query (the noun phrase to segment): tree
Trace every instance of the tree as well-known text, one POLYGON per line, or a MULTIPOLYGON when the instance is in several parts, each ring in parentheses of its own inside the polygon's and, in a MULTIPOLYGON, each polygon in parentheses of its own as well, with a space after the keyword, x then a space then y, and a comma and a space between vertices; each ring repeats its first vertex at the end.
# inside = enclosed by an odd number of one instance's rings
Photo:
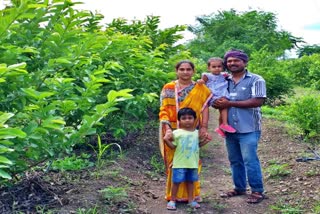
POLYGON ((298 43, 302 42, 301 38, 292 36, 289 32, 282 30, 278 30, 276 15, 270 12, 258 11, 255 10, 241 13, 238 13, 233 9, 229 11, 222 11, 214 14, 197 17, 196 20, 200 23, 194 26, 189 26, 187 29, 197 36, 188 45, 193 55, 194 55, 205 60, 212 56, 223 56, 225 51, 231 48, 237 48, 245 51, 250 55, 253 51, 258 51, 262 48, 271 53, 276 53, 280 56, 284 54, 284 51, 295 47, 298 43))
POLYGON ((303 56, 309 56, 313 54, 320 54, 320 46, 318 45, 305 45, 305 46, 298 48, 297 53, 299 58, 301 58, 303 56))

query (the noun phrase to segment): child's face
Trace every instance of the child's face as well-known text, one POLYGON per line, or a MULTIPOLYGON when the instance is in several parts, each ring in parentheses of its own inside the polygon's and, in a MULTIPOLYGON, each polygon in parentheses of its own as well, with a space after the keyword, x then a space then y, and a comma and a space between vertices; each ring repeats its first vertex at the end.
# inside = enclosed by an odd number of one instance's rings
POLYGON ((209 66, 208 67, 208 71, 213 74, 217 75, 221 73, 224 70, 223 65, 221 61, 215 60, 216 61, 211 61, 209 66))
POLYGON ((183 115, 180 117, 180 121, 179 122, 181 127, 184 128, 189 128, 193 127, 195 120, 193 116, 191 115, 183 115))

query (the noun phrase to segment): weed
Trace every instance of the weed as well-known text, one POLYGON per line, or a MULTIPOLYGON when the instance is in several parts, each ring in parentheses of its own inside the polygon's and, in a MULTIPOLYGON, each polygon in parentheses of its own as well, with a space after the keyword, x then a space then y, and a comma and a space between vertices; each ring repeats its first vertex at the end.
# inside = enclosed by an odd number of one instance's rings
POLYGON ((304 209, 303 211, 299 206, 293 206, 280 201, 280 202, 276 203, 278 204, 272 205, 270 206, 271 210, 279 211, 282 214, 300 214, 304 213, 304 209))
POLYGON ((165 169, 164 162, 163 162, 161 157, 159 157, 159 155, 153 155, 151 158, 150 163, 152 166, 155 172, 155 173, 159 173, 164 172, 165 169), (161 158, 161 161, 160 159, 161 158))
POLYGON ((231 169, 228 167, 222 166, 221 168, 224 173, 228 175, 231 175, 231 169))
POLYGON ((74 154, 70 157, 64 157, 66 158, 56 160, 52 162, 52 168, 55 170, 64 171, 68 170, 73 171, 75 171, 83 169, 90 167, 92 167, 94 164, 88 160, 89 156, 85 155, 77 156, 74 154))
POLYGON ((269 166, 268 166, 266 170, 267 173, 270 178, 274 178, 286 176, 290 174, 291 172, 292 171, 286 168, 288 168, 288 164, 273 164, 269 166))
POLYGON ((306 176, 310 177, 319 175, 319 171, 318 173, 317 169, 311 169, 306 172, 305 173, 306 176))
POLYGON ((119 203, 124 201, 127 200, 128 196, 127 192, 125 187, 108 187, 104 189, 99 191, 99 192, 103 194, 103 198, 107 200, 108 202, 113 203, 119 203))
POLYGON ((211 201, 210 204, 211 207, 216 210, 220 212, 217 213, 219 213, 227 207, 227 205, 225 204, 220 203, 216 201, 211 201))
POLYGON ((102 161, 103 156, 106 152, 107 151, 111 149, 111 146, 117 146, 121 154, 122 152, 122 150, 120 145, 116 143, 104 144, 102 144, 101 139, 99 134, 97 137, 97 148, 95 148, 90 144, 88 144, 94 151, 96 154, 97 158, 97 162, 96 164, 98 169, 100 169, 102 165, 103 162, 102 161))
POLYGON ((99 213, 97 209, 98 209, 97 205, 92 208, 84 209, 86 208, 80 208, 75 212, 78 214, 97 214, 99 213))
POLYGON ((320 201, 318 201, 314 206, 313 210, 312 208, 313 213, 318 214, 320 214, 320 201))

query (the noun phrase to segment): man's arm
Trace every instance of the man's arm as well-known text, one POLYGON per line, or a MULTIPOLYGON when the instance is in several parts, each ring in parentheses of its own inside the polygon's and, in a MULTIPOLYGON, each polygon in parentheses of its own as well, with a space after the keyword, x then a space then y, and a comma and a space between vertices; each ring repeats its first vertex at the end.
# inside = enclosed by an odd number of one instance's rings
POLYGON ((232 101, 228 100, 225 98, 220 98, 214 102, 213 107, 220 109, 233 107, 242 108, 250 108, 259 107, 263 105, 265 98, 251 98, 247 100, 239 101, 232 101))

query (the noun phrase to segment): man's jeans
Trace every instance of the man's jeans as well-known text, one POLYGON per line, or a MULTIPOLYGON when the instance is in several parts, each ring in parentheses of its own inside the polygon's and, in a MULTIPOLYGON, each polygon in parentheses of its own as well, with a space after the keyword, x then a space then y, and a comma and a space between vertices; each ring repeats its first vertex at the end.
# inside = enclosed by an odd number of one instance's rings
POLYGON ((254 131, 256 132, 244 133, 226 133, 226 146, 228 153, 228 157, 230 162, 232 174, 232 178, 235 186, 235 190, 242 192, 246 192, 246 178, 248 178, 248 182, 252 192, 264 192, 263 186, 262 175, 260 163, 257 153, 258 142, 261 135, 261 131, 254 131))

